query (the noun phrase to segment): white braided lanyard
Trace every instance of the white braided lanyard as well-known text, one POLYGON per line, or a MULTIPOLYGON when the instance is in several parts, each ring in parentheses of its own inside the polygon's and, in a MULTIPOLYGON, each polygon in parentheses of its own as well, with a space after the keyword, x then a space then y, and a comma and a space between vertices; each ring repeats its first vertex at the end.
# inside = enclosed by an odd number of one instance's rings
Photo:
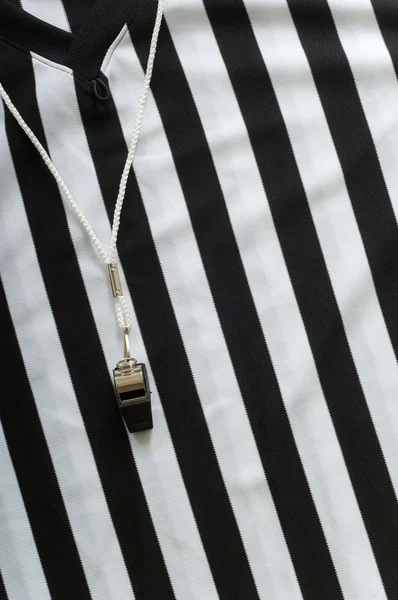
MULTIPOLYGON (((116 247, 123 204, 125 196, 127 181, 134 157, 141 129, 146 101, 149 91, 157 45, 164 9, 164 0, 158 0, 158 4, 154 28, 152 35, 146 71, 137 111, 133 134, 128 149, 128 153, 121 177, 114 212, 108 253, 104 248, 81 210, 69 190, 45 149, 23 118, 0 83, 0 96, 11 113, 38 151, 44 162, 56 181, 59 187, 72 210, 92 241, 103 263, 111 270, 111 266, 116 265, 116 247)), ((119 294, 115 294, 115 306, 118 324, 125 331, 125 343, 129 343, 126 338, 131 326, 131 318, 127 303, 119 288, 119 294)), ((128 346, 124 351, 129 353, 128 346)))

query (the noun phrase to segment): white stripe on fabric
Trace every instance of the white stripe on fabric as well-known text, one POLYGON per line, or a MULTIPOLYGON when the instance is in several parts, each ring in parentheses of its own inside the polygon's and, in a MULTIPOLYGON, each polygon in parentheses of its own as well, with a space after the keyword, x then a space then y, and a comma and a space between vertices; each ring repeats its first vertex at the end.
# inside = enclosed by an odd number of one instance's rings
MULTIPOLYGON (((234 94, 204 10, 198 5, 194 16, 189 0, 175 0, 169 0, 166 17, 200 114, 211 149, 253 296, 265 335, 300 455, 345 598, 363 600, 381 589, 381 582, 324 398, 303 324, 269 211, 256 164, 234 94), (188 23, 194 18, 196 26, 194 32, 188 23), (233 139, 233 145, 227 146, 224 139, 233 139), (208 67, 211 62, 211 78, 208 67)), ((287 46, 285 52, 292 62, 303 58, 289 14, 283 14, 286 9, 278 3, 278 12, 260 10, 259 2, 246 2, 248 10, 256 11, 256 18, 252 17, 263 53, 268 63, 270 53, 275 53, 271 61, 277 72, 278 62, 286 59, 276 43, 287 46), (279 15, 278 42, 271 25, 273 14, 279 15), (280 28, 281 10, 284 27, 280 28), (268 47, 263 42, 263 38, 268 39, 268 47)), ((320 103, 310 95, 305 100, 309 112, 320 103)), ((286 74, 285 62, 280 62, 280 72, 286 74)), ((284 583, 278 580, 278 589, 283 589, 284 583)), ((309 72, 304 62, 304 71, 309 72)), ((314 132, 310 125, 307 131, 314 132)), ((319 141, 318 152, 323 142, 319 141)))
POLYGON ((36 17, 43 20, 48 23, 66 31, 70 31, 69 23, 68 23, 65 12, 61 4, 52 0, 22 0, 21 4, 24 10, 36 17))
MULTIPOLYGON (((132 598, 132 592, 86 433, 78 407, 42 278, 19 189, 7 148, 3 146, 1 159, 0 184, 4 194, 0 207, 2 234, 0 241, 3 268, 2 272, 4 287, 28 376, 64 502, 88 584, 93 600, 117 600, 121 597, 132 598), (13 251, 17 246, 20 250, 17 254, 13 251)), ((0 119, 1 127, 0 135, 5 139, 3 109, 1 105, 0 119)), ((44 89, 51 83, 45 73, 44 89)))
MULTIPOLYGON (((280 7, 277 19, 272 11, 261 19, 259 9, 262 0, 246 2, 258 43, 268 68, 293 148, 344 324, 345 330, 361 382, 387 463, 391 468, 398 463, 398 452, 393 424, 398 413, 392 414, 398 383, 398 370, 376 295, 367 260, 338 159, 306 58, 301 46, 287 7, 280 7), (293 87, 285 75, 290 70, 300 74, 293 87), (280 27, 280 17, 284 18, 285 28, 280 27), (356 293, 359 289, 361 293, 359 300, 356 293)), ((344 591, 348 598, 372 599, 382 586, 369 544, 354 505, 355 501, 347 489, 343 494, 341 486, 333 486, 330 478, 326 490, 329 495, 336 489, 336 500, 341 512, 339 519, 342 528, 326 533, 344 591), (348 498, 353 506, 348 513, 348 498)), ((324 427, 319 427, 324 438, 324 427)), ((322 457, 323 464, 327 467, 327 461, 322 457)))
MULTIPOLYGON (((129 436, 142 485, 172 585, 177 598, 186 599, 216 598, 217 595, 190 506, 155 385, 151 379, 153 411, 156 433, 150 437, 150 444, 147 436, 129 436)), ((73 79, 63 72, 55 70, 51 71, 40 62, 34 61, 38 101, 44 128, 51 156, 55 164, 59 165, 68 187, 102 240, 109 239, 110 227, 80 115, 78 107, 73 79), (68 128, 58 126, 67 122, 68 128)), ((102 346, 110 372, 122 356, 123 340, 113 314, 113 300, 108 283, 107 273, 91 246, 90 242, 73 215, 67 210, 69 227, 102 346)), ((131 345, 135 355, 140 361, 149 364, 135 315, 132 313, 131 345)), ((123 79, 122 84, 128 107, 128 118, 133 126, 137 99, 126 94, 126 85, 123 79)), ((132 306, 122 268, 119 266, 126 301, 132 306)), ((129 597, 120 592, 118 598, 129 597)))
MULTIPOLYGON (((158 255, 209 429, 213 444, 260 596, 299 599, 301 596, 255 444, 208 285, 168 143, 152 95, 148 99, 141 140, 138 147, 134 168, 149 220, 158 255)), ((116 50, 106 70, 126 140, 131 132, 131 104, 136 96, 142 76, 142 71, 129 36, 126 36, 116 50)), ((201 584, 192 598, 207 598, 201 584)))
POLYGON ((0 479, 1 483, 0 498, 0 568, 7 594, 9 600, 50 600, 50 595, 24 504, 9 453, 3 430, 0 425, 0 479))

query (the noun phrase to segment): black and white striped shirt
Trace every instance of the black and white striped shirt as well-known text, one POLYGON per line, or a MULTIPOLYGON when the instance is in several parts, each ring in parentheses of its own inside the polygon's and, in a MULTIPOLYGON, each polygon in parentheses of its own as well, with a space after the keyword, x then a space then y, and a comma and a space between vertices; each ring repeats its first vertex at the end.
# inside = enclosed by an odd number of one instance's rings
MULTIPOLYGON (((133 308, 132 353, 147 364, 152 392, 154 430, 128 436, 117 408, 111 373, 121 354, 121 341, 104 269, 83 230, 65 205, 59 190, 38 153, 6 108, 0 103, 0 600, 398 600, 398 5, 390 0, 167 0, 151 88, 123 212, 118 247, 125 296, 133 308)), ((156 11, 156 0, 0 0, 0 82, 45 148, 103 243, 107 243, 117 190, 132 130, 156 11), (110 91, 109 99, 101 100, 93 92, 100 79, 110 91)))

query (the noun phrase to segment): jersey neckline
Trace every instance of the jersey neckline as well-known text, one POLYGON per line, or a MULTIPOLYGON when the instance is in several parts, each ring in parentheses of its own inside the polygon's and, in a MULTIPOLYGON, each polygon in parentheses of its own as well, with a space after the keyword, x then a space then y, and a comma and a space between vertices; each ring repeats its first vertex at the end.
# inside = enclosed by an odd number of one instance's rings
POLYGON ((81 76, 90 80, 98 76, 104 58, 109 48, 123 27, 132 17, 141 0, 97 0, 79 29, 74 33, 68 32, 37 18, 9 0, 0 0, 0 39, 5 42, 26 52, 33 52, 51 61, 68 67, 81 76))

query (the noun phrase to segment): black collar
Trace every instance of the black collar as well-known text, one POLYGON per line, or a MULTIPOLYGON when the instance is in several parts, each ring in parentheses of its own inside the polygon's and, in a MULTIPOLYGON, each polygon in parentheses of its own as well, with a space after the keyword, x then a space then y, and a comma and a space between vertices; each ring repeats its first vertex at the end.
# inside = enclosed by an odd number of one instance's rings
POLYGON ((28 52, 34 52, 52 61, 69 67, 75 72, 87 79, 93 79, 98 75, 103 60, 108 49, 123 27, 133 16, 135 9, 142 0, 97 0, 97 1, 79 29, 73 34, 60 29, 41 20, 23 10, 19 5, 13 4, 8 0, 0 0, 0 39, 5 42, 28 52))

